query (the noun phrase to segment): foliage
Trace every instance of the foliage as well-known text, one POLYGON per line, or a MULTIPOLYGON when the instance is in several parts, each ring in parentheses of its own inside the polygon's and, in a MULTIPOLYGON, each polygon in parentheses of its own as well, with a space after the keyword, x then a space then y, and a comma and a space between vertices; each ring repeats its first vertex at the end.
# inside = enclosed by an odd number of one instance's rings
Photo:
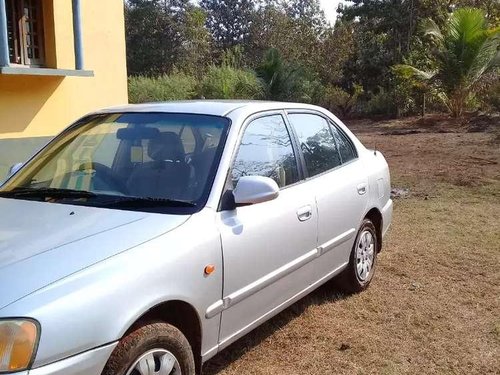
POLYGON ((174 67, 179 61, 185 37, 185 19, 189 1, 185 0, 129 0, 125 5, 127 53, 128 70, 130 75, 160 75, 171 72, 174 67))
POLYGON ((196 97, 196 91, 197 83, 195 78, 183 73, 175 72, 175 73, 154 78, 139 76, 129 78, 129 101, 132 103, 139 103, 161 101, 176 100, 191 99, 196 97))
POLYGON ((253 15, 253 21, 250 27, 249 36, 246 45, 246 59, 250 65, 255 67, 264 57, 268 49, 273 48, 289 56, 288 51, 294 46, 289 44, 292 33, 292 21, 284 12, 274 5, 268 4, 267 6, 259 8, 253 15))
POLYGON ((453 116, 457 117, 461 116, 468 100, 472 97, 483 75, 500 65, 500 28, 488 29, 484 12, 478 9, 470 8, 463 8, 455 11, 450 18, 442 31, 433 20, 428 19, 423 22, 422 27, 425 36, 432 37, 435 43, 433 54, 437 65, 437 70, 433 72, 426 72, 409 65, 396 66, 396 69, 407 74, 411 73, 415 77, 422 80, 431 80, 440 90, 440 96, 453 116))
POLYGON ((325 67, 326 65, 323 59, 322 40, 328 28, 322 12, 316 14, 314 9, 319 9, 319 4, 317 0, 280 2, 268 0, 254 11, 248 39, 244 45, 249 65, 254 68, 264 59, 268 49, 273 48, 278 50, 283 59, 295 64, 302 66, 315 73, 322 74, 319 70, 320 66, 325 67))
POLYGON ((326 27, 326 20, 325 15, 321 7, 319 0, 289 0, 283 3, 283 6, 286 13, 291 19, 304 23, 308 27, 314 30, 315 32, 320 34, 326 27))
POLYGON ((321 104, 328 109, 335 113, 342 118, 346 118, 350 116, 354 110, 358 102, 359 95, 362 93, 362 89, 360 85, 355 85, 353 93, 350 93, 337 86, 331 86, 327 87, 324 94, 323 99, 321 104))
POLYGON ((354 52, 348 64, 345 73, 345 82, 359 82, 366 92, 376 92, 381 85, 386 91, 391 89, 392 77, 391 66, 402 63, 404 58, 411 53, 417 38, 417 30, 418 20, 425 17, 432 17, 440 25, 446 17, 448 4, 440 0, 354 0, 339 8, 342 21, 354 22, 355 27, 354 31, 355 45, 354 52))
POLYGON ((499 68, 497 71, 493 71, 486 75, 481 85, 478 90, 478 97, 481 101, 480 106, 483 110, 500 112, 500 89, 499 68))
POLYGON ((362 105, 361 112, 365 115, 371 116, 375 115, 388 116, 395 116, 398 110, 395 102, 394 101, 394 92, 387 91, 381 87, 380 87, 378 91, 370 96, 370 98, 362 105))
POLYGON ((332 85, 343 83, 349 90, 354 90, 354 81, 347 82, 343 82, 344 74, 347 65, 352 59, 354 55, 356 46, 355 39, 355 25, 350 22, 346 22, 338 21, 334 28, 329 28, 324 31, 323 36, 320 41, 319 52, 317 61, 314 67, 323 82, 332 85))
POLYGON ((135 80, 131 79, 133 99, 204 97, 211 98, 263 98, 271 100, 298 101, 324 105, 344 117, 356 113, 401 116, 444 110, 443 102, 456 116, 469 107, 497 111, 498 86, 487 82, 498 82, 497 57, 491 58, 499 40, 500 7, 497 0, 353 0, 339 5, 337 22, 332 26, 327 22, 318 0, 126 0, 127 59, 130 76, 141 76, 135 80), (460 11, 483 15, 472 22, 452 21, 460 11), (144 94, 134 89, 139 83, 144 86, 144 94), (474 6, 482 10, 471 10, 462 6, 474 6), (191 82, 181 84, 181 77, 191 82), (485 63, 488 58, 496 63, 485 63), (156 89, 151 86, 157 83, 160 87, 156 89))
POLYGON ((192 6, 188 8, 186 13, 185 38, 180 58, 179 59, 179 65, 182 65, 183 71, 188 72, 197 76, 201 76, 210 60, 211 50, 212 52, 211 36, 209 32, 205 27, 206 18, 206 14, 201 8, 192 6))
POLYGON ((263 82, 265 91, 264 98, 268 100, 291 100, 299 88, 302 71, 300 67, 289 64, 284 62, 278 50, 274 49, 270 49, 266 54, 265 59, 261 65, 256 70, 258 76, 263 82))
POLYGON ((322 86, 319 81, 307 73, 304 68, 296 63, 289 63, 282 58, 278 50, 270 48, 267 52, 263 62, 256 70, 258 76, 263 83, 264 89, 264 98, 268 100, 289 101, 300 101, 310 103, 318 101, 322 91, 322 86))
POLYGON ((262 87, 254 72, 250 70, 239 69, 226 65, 219 66, 211 65, 206 73, 201 84, 201 94, 204 98, 211 99, 257 99, 261 97, 262 93, 262 87))
POLYGON ((228 48, 241 43, 247 39, 252 21, 253 3, 251 0, 201 0, 200 5, 208 14, 206 25, 218 47, 222 49, 228 48))

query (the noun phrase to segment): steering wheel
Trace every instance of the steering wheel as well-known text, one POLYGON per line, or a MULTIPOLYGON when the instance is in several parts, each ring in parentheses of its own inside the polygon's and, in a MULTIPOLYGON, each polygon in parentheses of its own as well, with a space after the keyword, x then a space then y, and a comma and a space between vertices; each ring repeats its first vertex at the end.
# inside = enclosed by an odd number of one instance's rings
POLYGON ((107 189, 111 191, 117 192, 121 194, 127 194, 127 189, 124 183, 119 180, 111 168, 103 164, 96 162, 92 162, 90 163, 84 163, 80 165, 79 170, 81 171, 90 170, 94 170, 97 178, 105 184, 107 189))

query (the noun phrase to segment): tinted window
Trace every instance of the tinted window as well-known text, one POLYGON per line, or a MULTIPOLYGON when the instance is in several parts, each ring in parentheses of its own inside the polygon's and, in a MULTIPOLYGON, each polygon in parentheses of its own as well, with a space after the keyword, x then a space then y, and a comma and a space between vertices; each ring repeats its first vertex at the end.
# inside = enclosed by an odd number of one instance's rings
POLYGON ((338 129, 335 125, 331 124, 331 129, 333 133, 340 152, 343 163, 346 163, 356 158, 357 158, 357 154, 355 150, 354 146, 345 133, 338 129))
POLYGON ((308 114, 290 114, 289 118, 296 131, 305 160, 310 177, 316 175, 336 167, 341 164, 340 156, 335 142, 326 120, 319 116, 308 114))
POLYGON ((275 180, 280 187, 283 187, 294 183, 298 181, 298 171, 295 157, 291 143, 291 139, 281 115, 275 115, 260 118, 252 122, 245 130, 232 171, 233 186, 235 186, 240 177, 253 175, 269 177, 275 180))

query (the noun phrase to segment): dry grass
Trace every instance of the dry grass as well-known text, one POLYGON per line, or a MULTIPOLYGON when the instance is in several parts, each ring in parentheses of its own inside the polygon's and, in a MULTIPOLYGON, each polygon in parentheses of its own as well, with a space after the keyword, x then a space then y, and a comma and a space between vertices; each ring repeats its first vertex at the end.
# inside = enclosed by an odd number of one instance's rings
POLYGON ((374 144, 385 154, 391 166, 393 185, 411 189, 409 198, 396 201, 393 225, 379 259, 379 267, 374 282, 366 292, 353 296, 343 296, 336 293, 334 283, 327 284, 222 352, 204 367, 207 375, 254 374, 500 374, 500 166, 500 147, 492 133, 467 133, 465 129, 439 124, 439 134, 415 122, 386 124, 381 127, 359 123, 352 126, 368 147, 374 144), (419 131, 409 135, 387 135, 391 126, 419 131))

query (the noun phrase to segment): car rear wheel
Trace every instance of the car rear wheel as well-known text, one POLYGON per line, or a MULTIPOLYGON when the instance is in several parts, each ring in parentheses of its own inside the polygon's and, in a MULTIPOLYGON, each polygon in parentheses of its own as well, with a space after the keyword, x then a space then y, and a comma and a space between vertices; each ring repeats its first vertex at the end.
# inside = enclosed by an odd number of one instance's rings
POLYGON ((188 341, 178 329, 166 323, 152 323, 139 327, 123 338, 113 352, 101 375, 195 375, 195 367, 193 353, 188 341))
POLYGON ((352 249, 348 266, 339 277, 340 285, 343 291, 350 293, 357 293, 366 289, 369 285, 374 276, 377 259, 378 240, 376 228, 370 219, 364 219, 357 235, 352 249))

